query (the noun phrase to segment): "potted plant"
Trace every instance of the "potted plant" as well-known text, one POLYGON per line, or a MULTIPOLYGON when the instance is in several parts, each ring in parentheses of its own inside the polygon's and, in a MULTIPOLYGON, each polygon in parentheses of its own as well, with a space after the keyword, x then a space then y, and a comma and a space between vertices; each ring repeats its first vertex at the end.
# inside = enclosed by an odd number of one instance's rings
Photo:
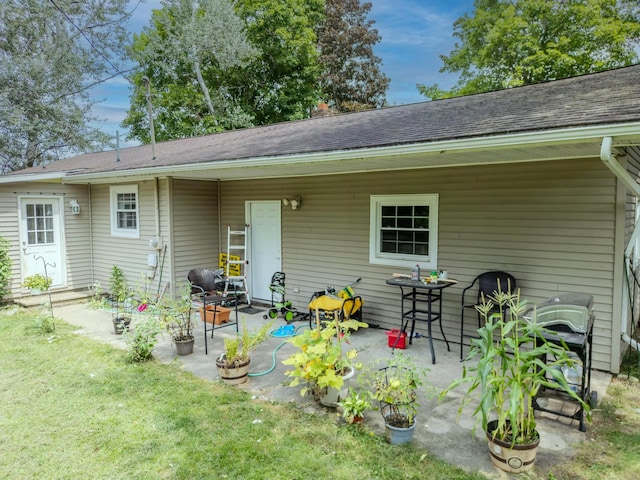
POLYGON ((425 382, 428 370, 417 366, 412 357, 397 351, 384 367, 369 371, 365 375, 373 390, 373 398, 379 402, 379 408, 385 423, 385 429, 387 441, 392 444, 399 444, 411 441, 416 424, 416 416, 418 412, 417 391, 425 382))
POLYGON ((233 337, 224 339, 224 352, 219 355, 216 359, 216 365, 220 377, 224 383, 234 385, 246 382, 248 375, 250 363, 251 359, 249 353, 255 349, 258 345, 266 339, 269 330, 273 324, 273 321, 263 325, 257 333, 250 333, 243 321, 243 325, 240 333, 233 337))
POLYGON ((112 316, 112 320, 114 328, 114 332, 119 335, 123 333, 125 329, 129 328, 131 322, 133 305, 131 295, 126 282, 123 271, 119 267, 114 265, 112 268, 110 279, 110 285, 112 316))
POLYGON ((352 364, 357 355, 357 351, 352 349, 345 352, 344 347, 348 344, 350 332, 367 327, 366 323, 353 319, 341 321, 336 313, 334 321, 324 322, 323 328, 309 329, 287 340, 300 350, 284 360, 283 364, 292 366, 294 370, 289 370, 284 374, 292 378, 288 386, 295 387, 303 383, 307 385, 300 391, 303 396, 311 392, 316 400, 326 406, 335 407, 341 396, 346 396, 346 391, 341 391, 345 381, 353 377, 355 371, 352 364))
MULTIPOLYGON (((192 315, 192 307, 190 293, 190 287, 186 285, 175 298, 169 297, 163 297, 158 303, 158 308, 160 316, 160 323, 170 335, 176 347, 178 355, 187 355, 192 353, 195 341, 194 330, 195 326, 192 315)), ((141 303, 141 305, 148 305, 148 299, 145 303, 141 303)))
POLYGON ((476 307, 486 324, 478 330, 478 338, 474 338, 463 368, 462 377, 456 380, 440 394, 443 399, 450 390, 462 384, 469 384, 458 413, 475 397, 480 401, 472 414, 478 418, 487 436, 492 463, 500 469, 517 473, 532 469, 540 440, 532 402, 541 388, 547 387, 564 392, 582 405, 588 415, 589 407, 576 393, 564 378, 561 369, 575 364, 563 342, 550 342, 544 337, 554 333, 522 317, 528 309, 526 302, 520 302, 520 292, 506 293, 498 290, 486 300, 483 296, 481 304, 476 307), (467 364, 472 360, 477 360, 477 364, 467 364))
POLYGON ((338 404, 342 409, 342 415, 346 422, 350 424, 359 424, 364 422, 364 412, 372 407, 370 399, 370 392, 360 392, 352 388, 349 388, 349 392, 345 398, 341 399, 338 404))
POLYGON ((38 273, 37 274, 31 275, 25 278, 22 284, 23 287, 29 289, 31 294, 36 295, 40 294, 44 291, 48 290, 52 284, 52 279, 42 274, 38 273))

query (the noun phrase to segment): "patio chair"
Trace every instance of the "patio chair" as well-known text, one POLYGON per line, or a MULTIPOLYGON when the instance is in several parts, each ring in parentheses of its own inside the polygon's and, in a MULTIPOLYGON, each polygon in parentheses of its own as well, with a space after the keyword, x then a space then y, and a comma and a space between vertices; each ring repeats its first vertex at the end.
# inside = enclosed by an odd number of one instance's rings
POLYGON ((361 296, 357 295, 352 297, 342 298, 326 295, 326 291, 318 291, 313 293, 309 303, 309 325, 312 329, 316 320, 315 310, 318 310, 320 321, 331 321, 335 319, 335 314, 338 313, 340 321, 351 319, 362 321, 362 314, 363 300, 361 296))
MULTIPOLYGON (((205 354, 208 354, 207 333, 211 331, 211 338, 213 338, 213 332, 215 328, 215 319, 217 311, 216 307, 221 306, 225 300, 224 296, 217 293, 225 288, 225 281, 220 272, 218 272, 205 268, 196 268, 189 271, 187 275, 187 280, 191 286, 191 300, 196 302, 199 308, 200 304, 205 316, 207 311, 207 306, 214 306, 213 320, 208 329, 208 324, 203 317, 205 348, 205 354)), ((237 320, 237 303, 236 305, 236 320, 237 320)), ((237 321, 236 322, 236 331, 238 331, 237 321)))
POLYGON ((489 271, 480 274, 473 280, 471 284, 462 291, 461 310, 460 347, 460 359, 463 359, 464 338, 475 338, 471 335, 465 335, 464 331, 465 323, 464 313, 469 309, 475 310, 478 324, 478 328, 482 328, 482 317, 475 309, 476 305, 480 304, 484 295, 484 299, 499 289, 506 292, 513 292, 516 288, 516 280, 511 274, 501 271, 489 271))

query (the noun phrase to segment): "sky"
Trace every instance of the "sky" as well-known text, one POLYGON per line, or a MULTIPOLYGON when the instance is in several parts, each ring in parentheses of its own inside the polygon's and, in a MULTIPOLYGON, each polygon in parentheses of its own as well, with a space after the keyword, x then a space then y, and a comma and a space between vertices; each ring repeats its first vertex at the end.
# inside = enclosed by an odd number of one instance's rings
MULTIPOLYGON (((368 19, 376 20, 373 28, 377 28, 382 38, 380 43, 374 47, 374 53, 382 59, 382 70, 390 80, 387 101, 390 106, 419 102, 427 100, 415 89, 418 83, 429 85, 436 83, 442 88, 447 89, 455 84, 456 76, 439 72, 442 65, 439 55, 450 53, 454 45, 453 22, 466 13, 472 14, 474 0, 369 0, 373 4, 368 19)), ((125 142, 126 130, 118 125, 125 118, 129 105, 130 88, 126 80, 120 75, 100 85, 93 90, 93 97, 101 102, 92 111, 101 121, 93 124, 114 138, 119 130, 121 147, 135 145, 135 142, 125 142)), ((160 0, 142 0, 137 7, 129 24, 129 30, 133 33, 139 32, 148 25, 152 9, 162 8, 160 0)), ((132 7, 138 4, 138 0, 129 0, 132 7)))

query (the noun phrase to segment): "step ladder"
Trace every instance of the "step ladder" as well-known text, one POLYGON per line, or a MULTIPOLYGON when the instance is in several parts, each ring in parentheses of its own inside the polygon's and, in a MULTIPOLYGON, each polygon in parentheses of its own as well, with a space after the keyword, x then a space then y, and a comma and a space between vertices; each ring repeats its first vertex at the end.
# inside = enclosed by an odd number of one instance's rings
POLYGON ((226 281, 223 296, 235 295, 236 304, 239 297, 244 295, 247 303, 251 307, 251 298, 249 292, 247 281, 247 268, 248 262, 246 259, 248 232, 249 224, 244 224, 244 230, 232 230, 231 226, 227 224, 227 258, 225 268, 226 281))

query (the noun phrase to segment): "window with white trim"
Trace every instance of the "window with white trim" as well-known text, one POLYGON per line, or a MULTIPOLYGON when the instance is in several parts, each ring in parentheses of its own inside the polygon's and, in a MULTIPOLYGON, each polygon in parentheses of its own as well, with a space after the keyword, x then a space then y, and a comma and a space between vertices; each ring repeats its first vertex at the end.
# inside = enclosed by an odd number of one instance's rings
POLYGON ((389 195, 371 196, 370 203, 370 263, 375 264, 409 267, 419 263, 422 269, 437 269, 437 256, 438 194, 419 194, 417 195, 389 195))
POLYGON ((111 214, 111 233, 113 236, 133 238, 139 238, 139 219, 138 196, 138 185, 123 185, 121 186, 110 186, 110 192, 111 214))

